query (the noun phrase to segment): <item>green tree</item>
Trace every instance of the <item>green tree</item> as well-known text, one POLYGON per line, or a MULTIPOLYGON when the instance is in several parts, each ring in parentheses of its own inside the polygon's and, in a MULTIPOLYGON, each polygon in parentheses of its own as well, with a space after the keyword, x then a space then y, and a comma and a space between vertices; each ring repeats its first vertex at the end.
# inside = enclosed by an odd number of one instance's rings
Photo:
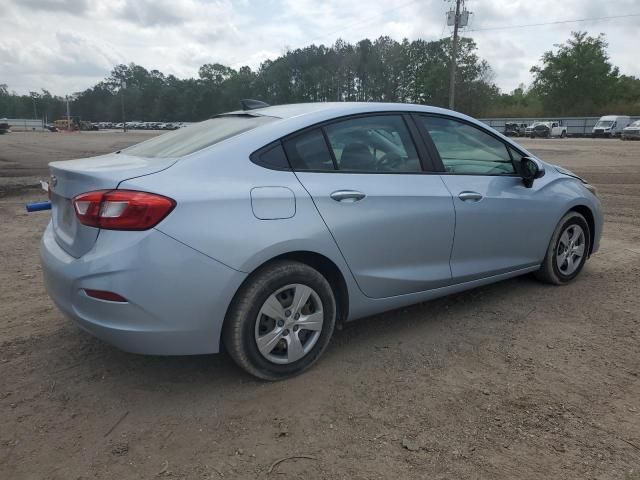
POLYGON ((540 98, 546 111, 553 111, 557 114, 589 114, 610 102, 614 96, 619 75, 618 68, 611 64, 606 50, 608 45, 603 34, 596 37, 588 36, 586 32, 573 32, 571 38, 564 44, 558 45, 558 52, 546 51, 541 58, 542 65, 532 67, 530 71, 534 74, 533 89, 540 98))

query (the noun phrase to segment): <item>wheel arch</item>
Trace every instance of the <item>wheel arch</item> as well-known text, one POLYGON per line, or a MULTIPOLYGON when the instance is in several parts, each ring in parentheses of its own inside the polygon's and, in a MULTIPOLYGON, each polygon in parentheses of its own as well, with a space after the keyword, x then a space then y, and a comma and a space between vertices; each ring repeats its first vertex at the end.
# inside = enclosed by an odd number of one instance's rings
POLYGON ((595 235, 595 221, 594 216, 592 210, 588 207, 584 205, 576 205, 569 210, 569 212, 573 211, 578 213, 582 215, 585 219, 589 227, 590 235, 590 240, 589 257, 592 252, 594 247, 595 235))
MULTIPOLYGON (((258 271, 268 266, 272 262, 280 260, 289 260, 303 263, 320 272, 328 281, 333 291, 336 301, 337 312, 336 325, 340 329, 342 325, 347 320, 349 312, 349 293, 346 281, 341 270, 331 259, 324 255, 311 251, 301 250, 291 251, 292 252, 283 253, 268 259, 253 269, 247 276, 237 290, 227 308, 223 324, 223 329, 230 310, 234 304, 238 294, 248 282, 250 282, 258 271)), ((222 345, 222 335, 220 341, 222 345)))

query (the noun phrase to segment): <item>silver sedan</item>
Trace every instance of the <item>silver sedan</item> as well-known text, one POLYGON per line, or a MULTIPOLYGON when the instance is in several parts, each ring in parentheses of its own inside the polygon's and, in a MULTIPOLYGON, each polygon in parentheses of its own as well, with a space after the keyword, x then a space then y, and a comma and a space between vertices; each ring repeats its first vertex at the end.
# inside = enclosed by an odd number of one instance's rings
POLYGON ((312 365, 326 348, 337 324, 528 273, 558 286, 572 281, 599 246, 603 220, 595 189, 571 172, 546 163, 507 138, 478 121, 453 111, 417 105, 366 103, 329 103, 270 106, 246 101, 244 110, 224 114, 108 155, 49 164, 52 217, 42 240, 41 256, 46 288, 59 308, 88 332, 130 352, 173 355, 217 353, 222 345, 243 369, 262 379, 275 380, 298 374, 312 365))

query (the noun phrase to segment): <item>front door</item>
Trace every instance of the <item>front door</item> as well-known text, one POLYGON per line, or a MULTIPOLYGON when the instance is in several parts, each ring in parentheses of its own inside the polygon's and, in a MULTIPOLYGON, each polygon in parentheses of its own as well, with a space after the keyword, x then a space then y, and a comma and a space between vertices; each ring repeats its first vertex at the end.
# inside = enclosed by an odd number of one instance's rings
POLYGON ((300 181, 310 194, 336 242, 363 293, 373 299, 422 291, 450 284, 451 276, 449 261, 454 231, 454 212, 451 196, 439 176, 425 173, 407 124, 402 115, 379 114, 346 119, 304 132, 285 142, 285 149, 300 181))
POLYGON ((554 219, 548 216, 549 209, 541 191, 545 182, 534 182, 533 188, 526 188, 515 169, 514 160, 519 161, 521 155, 500 139, 480 127, 452 118, 437 116, 420 116, 418 120, 424 127, 442 161, 442 178, 453 198, 456 216, 455 238, 451 258, 453 282, 459 283, 533 266, 541 263, 554 226, 554 219))

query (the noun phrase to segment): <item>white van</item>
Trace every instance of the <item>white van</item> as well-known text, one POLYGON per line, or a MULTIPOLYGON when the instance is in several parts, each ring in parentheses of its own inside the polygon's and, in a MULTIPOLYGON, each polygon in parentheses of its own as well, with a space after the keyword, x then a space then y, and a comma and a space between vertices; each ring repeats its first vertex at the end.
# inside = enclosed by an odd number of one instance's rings
POLYGON ((624 128, 630 124, 630 116, 606 115, 608 116, 602 116, 595 125, 592 130, 592 137, 601 136, 610 137, 615 136, 619 136, 624 128))

